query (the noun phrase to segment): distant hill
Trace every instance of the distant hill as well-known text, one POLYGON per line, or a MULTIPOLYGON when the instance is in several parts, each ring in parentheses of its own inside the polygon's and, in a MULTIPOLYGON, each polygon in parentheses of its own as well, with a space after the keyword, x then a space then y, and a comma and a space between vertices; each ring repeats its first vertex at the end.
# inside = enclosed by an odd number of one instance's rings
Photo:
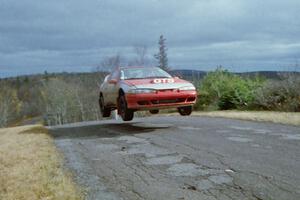
POLYGON ((83 79, 90 79, 97 80, 97 78, 102 80, 103 76, 107 74, 108 73, 98 72, 63 72, 59 73, 49 73, 39 74, 25 75, 13 77, 0 78, 0 84, 1 82, 6 83, 19 83, 35 82, 37 83, 41 81, 42 80, 46 80, 54 78, 57 78, 68 81, 78 78, 83 79))
POLYGON ((170 75, 182 77, 190 80, 197 79, 199 80, 203 78, 208 72, 204 71, 192 70, 172 70, 170 73, 172 74, 170 75))
MULTIPOLYGON (((233 73, 244 77, 251 77, 260 76, 264 77, 268 79, 281 79, 281 78, 290 74, 296 74, 300 76, 300 72, 295 72, 277 71, 255 71, 251 72, 247 72, 233 73)), ((208 72, 206 71, 193 70, 189 70, 183 69, 185 70, 172 70, 170 73, 173 75, 182 77, 186 79, 193 80, 197 79, 199 80, 203 78, 208 72)))
POLYGON ((235 73, 237 74, 245 77, 246 76, 251 77, 260 76, 264 77, 268 79, 282 79, 282 78, 291 74, 295 74, 299 76, 300 76, 300 72, 295 72, 279 71, 254 71, 256 72, 251 72, 235 73))

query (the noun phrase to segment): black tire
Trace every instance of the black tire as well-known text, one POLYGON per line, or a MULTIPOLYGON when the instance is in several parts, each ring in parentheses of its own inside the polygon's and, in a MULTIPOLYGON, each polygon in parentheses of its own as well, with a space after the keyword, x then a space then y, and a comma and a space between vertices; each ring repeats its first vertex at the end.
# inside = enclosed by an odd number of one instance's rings
POLYGON ((187 106, 183 107, 179 107, 178 110, 179 114, 180 112, 180 115, 185 116, 191 115, 192 111, 192 106, 187 106))
POLYGON ((104 106, 104 100, 102 95, 100 95, 99 100, 99 105, 102 116, 103 117, 110 117, 111 113, 111 109, 109 108, 104 106))
POLYGON ((121 94, 118 99, 118 104, 119 114, 123 120, 124 121, 131 121, 133 119, 134 115, 134 111, 130 109, 127 108, 127 104, 125 96, 122 94, 121 94))
POLYGON ((148 111, 152 114, 158 114, 159 112, 159 110, 150 110, 148 111))

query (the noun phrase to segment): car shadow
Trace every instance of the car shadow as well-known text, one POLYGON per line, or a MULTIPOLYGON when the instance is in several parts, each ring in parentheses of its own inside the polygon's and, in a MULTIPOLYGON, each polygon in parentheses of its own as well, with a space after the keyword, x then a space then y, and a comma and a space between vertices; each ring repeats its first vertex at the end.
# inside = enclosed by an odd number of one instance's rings
POLYGON ((109 138, 116 137, 124 135, 129 135, 147 133, 152 132, 159 129, 167 129, 171 127, 172 126, 167 125, 151 124, 137 122, 133 123, 111 123, 91 125, 75 127, 64 127, 50 128, 48 132, 49 132, 50 135, 56 139, 79 138, 88 138, 92 137, 103 138, 109 138))

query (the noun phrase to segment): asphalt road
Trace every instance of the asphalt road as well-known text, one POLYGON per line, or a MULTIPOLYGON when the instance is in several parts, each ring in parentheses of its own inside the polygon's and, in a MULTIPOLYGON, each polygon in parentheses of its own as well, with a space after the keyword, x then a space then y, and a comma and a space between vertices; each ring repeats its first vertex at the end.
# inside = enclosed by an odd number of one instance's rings
POLYGON ((137 119, 130 123, 124 123, 120 121, 107 121, 82 123, 50 128, 57 146, 65 154, 66 164, 74 173, 75 178, 87 191, 87 199, 125 199, 129 200, 144 199, 170 200, 175 199, 219 199, 223 200, 232 199, 261 199, 300 200, 300 127, 288 126, 270 123, 262 123, 218 118, 196 117, 150 117, 137 119))

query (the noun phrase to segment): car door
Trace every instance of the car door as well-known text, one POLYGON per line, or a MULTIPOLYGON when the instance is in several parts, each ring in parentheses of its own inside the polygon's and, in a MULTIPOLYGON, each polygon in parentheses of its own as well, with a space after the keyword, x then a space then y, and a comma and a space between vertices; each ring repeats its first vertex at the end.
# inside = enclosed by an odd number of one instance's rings
POLYGON ((116 105, 117 101, 118 93, 119 87, 118 89, 119 75, 119 71, 117 70, 113 72, 109 78, 107 84, 107 102, 112 105, 116 105))

